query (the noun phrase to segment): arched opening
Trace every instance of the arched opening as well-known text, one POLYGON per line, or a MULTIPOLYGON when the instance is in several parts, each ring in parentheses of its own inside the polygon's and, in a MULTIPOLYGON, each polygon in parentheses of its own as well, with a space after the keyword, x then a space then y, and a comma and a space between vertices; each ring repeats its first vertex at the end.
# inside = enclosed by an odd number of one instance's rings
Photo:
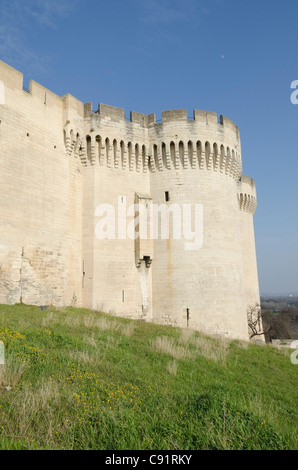
POLYGON ((142 160, 143 170, 146 170, 147 169, 146 154, 146 147, 144 144, 142 147, 142 160))
POLYGON ((184 168, 184 144, 181 140, 179 143, 179 157, 180 167, 183 168, 184 168))
POLYGON ((227 155, 225 169, 226 173, 228 172, 231 164, 231 151, 229 147, 227 147, 227 155))
POLYGON ((152 157, 150 154, 148 157, 148 167, 150 172, 153 172, 153 170, 152 157))
POLYGON ((155 143, 153 146, 153 154, 155 166, 156 170, 157 169, 159 168, 158 155, 158 151, 157 146, 155 143))
POLYGON ((88 135, 86 138, 86 142, 87 154, 87 158, 90 163, 91 163, 91 137, 88 135))
POLYGON ((218 167, 218 147, 217 143, 214 143, 213 146, 213 168, 216 170, 218 167))
POLYGON ((197 141, 196 147, 197 149, 197 160, 199 168, 202 168, 202 146, 201 141, 197 141))
POLYGON ((175 143, 172 141, 170 144, 170 152, 172 167, 175 168, 175 152, 176 154, 175 147, 175 143))
POLYGON ((167 164, 166 151, 166 146, 164 142, 162 142, 162 147, 161 145, 162 153, 162 157, 163 167, 166 168, 167 168, 167 164))
POLYGON ((192 167, 193 165, 193 145, 192 141, 189 141, 188 144, 188 158, 189 166, 192 167))
POLYGON ((132 163, 133 165, 132 158, 132 144, 130 141, 128 144, 128 155, 129 169, 132 169, 132 163))
POLYGON ((74 150, 74 155, 77 156, 79 150, 80 144, 80 138, 79 133, 77 133, 75 141, 74 150))
POLYGON ((106 138, 105 141, 106 158, 106 162, 109 167, 110 165, 110 143, 109 138, 106 138))
POLYGON ((95 140, 96 142, 96 152, 97 158, 100 164, 101 162, 101 137, 98 135, 97 135, 95 140))
POLYGON ((139 144, 136 144, 135 147, 135 160, 136 170, 139 171, 140 169, 141 164, 140 159, 139 144))
POLYGON ((115 138, 113 141, 113 153, 114 163, 114 167, 118 167, 118 163, 117 146, 117 142, 115 138))
POLYGON ((209 164, 210 156, 210 144, 211 143, 207 142, 205 144, 205 156, 206 166, 209 170, 210 166, 209 165, 210 163, 209 164))
POLYGON ((220 150, 220 162, 219 167, 220 165, 220 171, 223 171, 225 159, 225 150, 223 145, 221 145, 220 150))
POLYGON ((125 167, 125 146, 123 141, 121 141, 120 144, 120 152, 121 166, 123 170, 125 167))

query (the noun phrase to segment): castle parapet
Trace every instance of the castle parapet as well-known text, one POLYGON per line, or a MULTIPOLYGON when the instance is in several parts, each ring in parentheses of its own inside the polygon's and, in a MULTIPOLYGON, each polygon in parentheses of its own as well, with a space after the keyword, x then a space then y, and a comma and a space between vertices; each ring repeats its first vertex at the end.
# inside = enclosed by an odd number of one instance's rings
POLYGON ((148 114, 131 111, 130 114, 130 119, 125 118, 125 109, 99 103, 97 111, 93 112, 92 107, 92 103, 84 103, 84 109, 85 119, 95 114, 102 119, 106 119, 115 122, 124 122, 138 125, 142 128, 148 129, 157 126, 168 125, 183 123, 195 126, 200 125, 207 128, 209 126, 220 135, 225 136, 232 140, 238 148, 240 154, 240 136, 239 129, 233 121, 222 115, 218 116, 217 113, 209 111, 195 109, 193 112, 193 119, 189 118, 188 117, 186 109, 167 110, 162 111, 161 121, 156 122, 156 114, 148 114))
POLYGON ((119 168, 119 161, 121 169, 126 169, 126 162, 129 161, 128 169, 147 172, 148 167, 151 172, 162 171, 169 169, 203 169, 212 170, 230 175, 238 182, 242 172, 241 149, 238 128, 232 121, 222 116, 219 123, 217 113, 201 110, 194 110, 193 119, 187 119, 187 111, 183 109, 162 111, 162 122, 156 122, 155 114, 147 114, 131 111, 129 122, 125 117, 124 109, 102 104, 99 104, 98 111, 92 112, 92 103, 84 103, 84 113, 86 124, 90 119, 91 129, 84 132, 73 128, 73 135, 80 139, 71 138, 72 120, 68 118, 69 124, 65 131, 65 138, 67 150, 69 155, 75 147, 80 149, 82 162, 94 164, 99 160, 102 165, 105 157, 108 167, 114 166, 119 168), (85 149, 88 155, 82 159, 85 149), (86 141, 84 146, 80 137, 86 141), (119 129, 123 131, 119 137, 119 129))
POLYGON ((220 124, 225 127, 225 128, 230 130, 233 132, 235 132, 239 137, 239 130, 235 123, 233 121, 226 117, 221 115, 220 118, 220 124))
POLYGON ((123 108, 120 108, 100 103, 98 105, 98 112, 100 116, 104 118, 108 118, 114 121, 124 121, 125 119, 125 113, 123 108))
MULTIPOLYGON (((193 112, 193 120, 197 123, 208 125, 210 124, 222 126, 226 129, 230 130, 239 136, 239 129, 233 121, 226 117, 222 115, 218 118, 217 113, 203 110, 199 110, 195 109, 193 112)), ((179 121, 187 121, 187 109, 179 109, 177 110, 170 110, 162 111, 162 123, 165 123, 179 121)))
POLYGON ((209 111, 195 109, 193 112, 193 119, 188 119, 187 114, 187 110, 183 109, 177 110, 170 110, 162 111, 162 124, 172 123, 177 122, 186 122, 198 124, 206 126, 212 126, 216 128, 218 132, 226 132, 230 137, 234 139, 236 143, 240 144, 240 136, 239 129, 233 121, 226 117, 222 115, 218 116, 217 113, 209 111))
POLYGON ((92 107, 92 102, 87 102, 89 103, 84 103, 84 117, 86 118, 91 116, 93 112, 92 107))
POLYGON ((217 113, 201 110, 194 110, 193 113, 193 117, 196 122, 204 124, 218 124, 218 122, 217 113))
POLYGON ((12 89, 22 90, 23 88, 23 74, 2 61, 0 61, 0 72, 1 80, 5 86, 6 86, 12 89))
POLYGON ((184 109, 180 109, 182 110, 174 110, 162 111, 162 122, 164 123, 176 121, 186 121, 187 119, 187 111, 184 109))
POLYGON ((151 114, 149 115, 131 111, 130 114, 130 122, 139 124, 141 127, 148 128, 150 125, 155 124, 156 120, 155 114, 151 114))
MULTIPOLYGON (((125 115, 125 109, 100 103, 98 105, 98 110, 94 113, 99 115, 102 119, 109 119, 116 122, 124 121, 126 120, 125 115)), ((131 111, 130 114, 130 122, 133 123, 139 124, 141 127, 148 128, 150 125, 155 124, 156 120, 155 114, 147 114, 131 111)), ((90 102, 84 104, 85 118, 90 117, 93 113, 92 103, 90 102)))
POLYGON ((251 178, 245 175, 242 175, 238 183, 238 197, 239 207, 241 211, 249 212, 254 215, 257 207, 257 201, 256 188, 255 181, 251 178))

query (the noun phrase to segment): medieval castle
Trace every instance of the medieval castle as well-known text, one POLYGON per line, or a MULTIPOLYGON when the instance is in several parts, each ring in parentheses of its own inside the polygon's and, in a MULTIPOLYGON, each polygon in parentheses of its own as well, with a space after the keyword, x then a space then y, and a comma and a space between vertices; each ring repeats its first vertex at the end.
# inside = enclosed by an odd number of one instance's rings
POLYGON ((127 120, 123 109, 101 104, 94 113, 91 102, 84 104, 69 94, 60 97, 31 80, 29 90, 23 89, 23 74, 0 61, 0 303, 12 304, 21 302, 34 305, 73 305, 86 307, 125 317, 196 329, 206 333, 248 340, 247 308, 260 303, 253 223, 253 216, 256 209, 256 192, 254 180, 242 174, 241 147, 239 129, 230 119, 211 112, 195 110, 190 120, 185 110, 164 111, 160 123, 155 116, 132 112, 127 120), (126 231, 133 222, 136 235, 141 227, 135 221, 142 211, 150 229, 152 222, 152 206, 159 207, 158 220, 168 221, 168 236, 129 236, 126 231), (104 215, 103 208, 115 208, 115 217, 104 215), (187 221, 184 209, 189 209, 187 221))

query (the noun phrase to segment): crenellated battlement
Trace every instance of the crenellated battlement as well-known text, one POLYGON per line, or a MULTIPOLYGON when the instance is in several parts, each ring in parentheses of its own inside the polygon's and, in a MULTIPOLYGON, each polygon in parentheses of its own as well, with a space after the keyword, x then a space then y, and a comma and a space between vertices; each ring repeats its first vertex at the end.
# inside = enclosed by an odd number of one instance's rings
POLYGON ((184 122, 190 124, 192 123, 207 126, 216 126, 219 132, 226 131, 234 134, 235 141, 240 142, 240 136, 239 129, 233 121, 222 115, 218 116, 217 113, 203 110, 193 110, 193 119, 188 118, 188 114, 186 109, 168 110, 162 111, 161 121, 156 121, 156 114, 145 114, 133 111, 130 111, 130 119, 125 118, 125 109, 100 103, 98 103, 98 109, 93 113, 93 106, 91 102, 84 104, 84 114, 85 118, 89 118, 93 115, 98 115, 103 120, 108 120, 118 122, 118 123, 126 121, 128 123, 139 124, 140 127, 149 128, 155 125, 164 125, 184 122))
POLYGON ((109 129, 106 133, 104 129, 93 129, 85 136, 71 128, 69 120, 64 129, 65 148, 69 155, 73 154, 81 159, 83 166, 94 165, 105 166, 124 170, 142 172, 150 172, 154 173, 173 169, 211 170, 229 175, 238 181, 242 173, 242 165, 241 156, 237 150, 222 144, 220 140, 216 142, 202 138, 199 140, 193 139, 192 135, 186 136, 182 135, 178 139, 153 137, 149 140, 148 135, 138 135, 132 140, 130 135, 123 134, 119 138, 119 133, 112 133, 109 129))
POLYGON ((60 97, 56 94, 33 80, 30 80, 28 89, 24 87, 24 79, 23 74, 0 60, 0 80, 3 85, 5 98, 4 103, 0 104, 6 104, 13 105, 17 110, 22 104, 21 98, 30 99, 34 100, 34 105, 46 106, 49 108, 52 106, 63 106, 64 97, 60 97), (20 92, 20 96, 16 94, 20 92))
POLYGON ((4 85, 5 86, 16 90, 23 91, 23 74, 10 66, 4 62, 0 60, 0 78, 4 85))
POLYGON ((113 123, 123 123, 137 125, 141 128, 150 129, 155 126, 164 126, 177 124, 182 122, 187 125, 197 125, 211 127, 216 127, 219 133, 227 132, 232 140, 233 139, 240 144, 240 137, 239 130, 235 123, 224 116, 218 116, 215 112, 193 109, 193 119, 188 119, 187 109, 170 110, 162 111, 162 116, 161 121, 156 121, 156 114, 145 114, 133 111, 130 111, 130 119, 125 118, 125 110, 121 108, 99 103, 98 108, 94 113, 93 106, 91 102, 85 104, 68 94, 61 97, 34 81, 30 79, 29 90, 23 89, 23 74, 0 60, 0 78, 5 88, 16 91, 20 91, 35 98, 45 105, 49 105, 52 100, 64 106, 65 111, 71 115, 75 112, 83 119, 88 119, 93 117, 97 117, 104 121, 109 121, 113 123))
MULTIPOLYGON (((195 109, 193 113, 193 119, 188 119, 187 109, 167 110, 162 112, 161 121, 156 121, 156 114, 147 114, 131 111, 129 119, 125 118, 125 109, 100 103, 94 113, 92 103, 83 103, 68 93, 61 98, 31 79, 28 91, 23 90, 23 74, 0 61, 0 76, 10 104, 15 107, 19 101, 14 98, 14 92, 21 92, 26 100, 31 97, 33 101, 32 106, 38 106, 40 110, 53 111, 53 120, 58 111, 62 113, 64 143, 67 154, 73 155, 80 160, 83 166, 99 164, 114 168, 150 172, 185 169, 204 169, 222 172, 238 180, 242 172, 240 137, 238 127, 229 119, 213 112, 195 109)), ((47 114, 47 120, 51 114, 47 114)))
POLYGON ((188 119, 186 110, 170 110, 162 112, 162 120, 157 123, 155 114, 148 115, 131 111, 129 122, 125 117, 124 109, 99 103, 97 111, 92 112, 92 103, 85 103, 84 108, 84 125, 79 129, 72 129, 70 120, 64 130, 67 153, 71 154, 74 149, 80 149, 80 157, 84 166, 99 164, 125 170, 145 172, 149 171, 153 173, 160 171, 186 169, 200 169, 212 170, 227 174, 238 181, 242 173, 241 147, 238 127, 229 119, 221 116, 219 121, 216 113, 200 110, 194 110, 192 119, 188 119))

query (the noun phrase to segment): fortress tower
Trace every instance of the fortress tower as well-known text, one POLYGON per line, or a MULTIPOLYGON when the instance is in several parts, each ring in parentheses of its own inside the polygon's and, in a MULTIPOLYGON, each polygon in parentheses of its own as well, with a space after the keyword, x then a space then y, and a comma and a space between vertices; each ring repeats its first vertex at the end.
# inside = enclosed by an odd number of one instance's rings
POLYGON ((127 317, 197 329, 206 333, 248 340, 247 309, 260 303, 254 235, 253 216, 256 209, 256 191, 254 181, 242 174, 240 134, 236 125, 229 119, 211 112, 195 110, 192 119, 188 119, 186 110, 164 111, 161 122, 156 122, 155 116, 132 112, 128 121, 122 109, 100 104, 94 113, 91 103, 84 104, 70 95, 60 97, 31 80, 29 91, 23 90, 23 75, 0 61, 0 179, 1 187, 0 210, 0 302, 83 306, 127 317), (159 222, 165 222, 169 233, 154 232, 159 222), (147 223, 147 237, 137 236, 145 219, 147 223))

